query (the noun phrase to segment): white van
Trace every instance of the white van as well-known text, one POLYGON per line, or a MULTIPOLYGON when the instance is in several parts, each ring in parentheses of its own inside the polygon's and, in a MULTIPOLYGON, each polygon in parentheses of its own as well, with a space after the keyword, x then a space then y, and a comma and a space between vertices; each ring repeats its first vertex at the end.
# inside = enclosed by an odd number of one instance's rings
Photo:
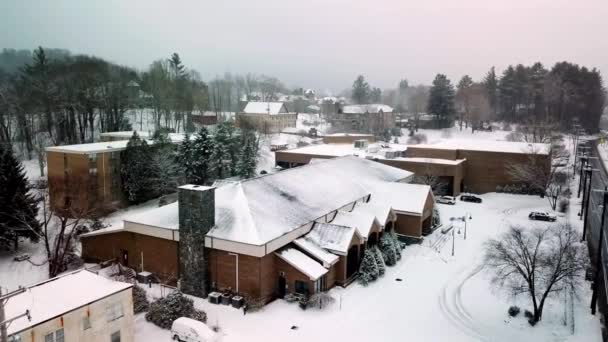
POLYGON ((171 335, 173 340, 183 342, 217 342, 218 340, 217 334, 204 323, 196 320, 185 317, 180 317, 173 322, 171 330, 171 335))

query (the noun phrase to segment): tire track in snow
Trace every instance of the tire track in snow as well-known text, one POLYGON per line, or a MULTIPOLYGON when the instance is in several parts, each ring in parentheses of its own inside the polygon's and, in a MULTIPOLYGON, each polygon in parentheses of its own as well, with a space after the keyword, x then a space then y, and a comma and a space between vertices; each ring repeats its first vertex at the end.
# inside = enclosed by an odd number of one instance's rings
POLYGON ((467 335, 477 340, 486 341, 496 340, 486 333, 484 328, 480 328, 480 323, 476 322, 464 306, 462 300, 462 289, 465 283, 477 274, 483 269, 483 265, 479 265, 469 272, 458 272, 458 274, 464 274, 464 276, 459 276, 452 281, 448 281, 444 286, 439 300, 439 304, 441 311, 448 320, 451 323, 467 335))

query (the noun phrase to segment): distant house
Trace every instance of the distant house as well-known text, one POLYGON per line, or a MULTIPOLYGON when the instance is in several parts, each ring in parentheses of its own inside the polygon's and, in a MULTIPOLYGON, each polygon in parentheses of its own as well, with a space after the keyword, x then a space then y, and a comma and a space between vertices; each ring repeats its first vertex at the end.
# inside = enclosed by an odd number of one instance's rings
POLYGON ((283 102, 258 102, 250 101, 245 106, 242 112, 236 114, 236 125, 241 128, 249 128, 254 129, 262 133, 276 133, 280 132, 287 127, 296 127, 297 113, 289 112, 287 108, 283 102))
POLYGON ((10 298, 5 305, 6 318, 16 317, 28 310, 31 320, 25 317, 18 318, 8 325, 8 342, 51 342, 74 341, 107 342, 134 342, 134 323, 131 284, 113 281, 85 270, 78 270, 28 287, 21 293, 10 298))
POLYGON ((109 228, 81 235, 82 257, 89 261, 117 259, 136 269, 178 279, 184 292, 200 296, 210 291, 231 290, 244 296, 266 302, 289 293, 313 294, 337 286, 346 286, 355 279, 365 250, 376 245, 383 234, 393 230, 399 235, 418 238, 431 226, 434 198, 429 185, 408 184, 412 176, 410 172, 354 156, 349 156, 325 161, 243 181, 230 182, 216 188, 190 185, 179 187, 179 201, 126 219, 121 229, 109 228))
POLYGON ((395 115, 392 107, 381 104, 365 104, 361 105, 347 105, 341 106, 337 112, 329 116, 328 120, 332 125, 333 128, 348 132, 353 132, 379 134, 385 129, 395 127, 395 115))

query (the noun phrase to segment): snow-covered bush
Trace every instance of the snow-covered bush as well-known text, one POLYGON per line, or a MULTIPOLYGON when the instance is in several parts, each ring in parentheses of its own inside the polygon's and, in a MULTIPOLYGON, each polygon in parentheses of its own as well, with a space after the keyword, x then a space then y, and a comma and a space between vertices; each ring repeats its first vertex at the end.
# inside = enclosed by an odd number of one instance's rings
POLYGON ((309 308, 323 309, 335 302, 335 300, 332 296, 325 292, 321 292, 313 295, 308 299, 307 306, 309 308))
POLYGON ((174 292, 166 297, 158 299, 158 300, 150 304, 149 309, 145 316, 146 320, 151 322, 164 329, 170 329, 173 321, 180 317, 186 317, 206 323, 207 317, 205 312, 194 308, 193 300, 185 296, 180 292, 174 292))
MULTIPOLYGON (((265 303, 261 299, 257 298, 246 298, 245 303, 245 304, 247 308, 247 312, 256 312, 262 309, 263 308, 265 303)), ((296 301, 300 298, 296 297, 295 301, 296 301)))
POLYGON ((427 137, 425 134, 421 133, 417 133, 413 135, 407 140, 407 144, 413 144, 411 145, 425 143, 427 142, 427 137))
POLYGON ((378 269, 378 272, 379 276, 383 276, 385 273, 385 268, 386 268, 383 255, 381 251, 377 248, 379 247, 374 246, 371 250, 373 251, 374 258, 375 258, 378 269))
POLYGON ((365 251, 364 256, 359 269, 359 282, 363 285, 367 285, 368 283, 377 279, 379 275, 378 268, 375 258, 372 251, 368 249, 365 251))
POLYGON ((569 201, 567 198, 563 198, 559 200, 558 205, 558 210, 560 213, 564 213, 568 210, 569 206, 569 201))
POLYGON ((512 128, 510 124, 508 123, 504 123, 503 127, 502 125, 502 130, 505 131, 512 131, 512 128))
POLYGON ((508 312, 509 316, 513 317, 517 316, 520 312, 520 308, 517 306, 511 306, 510 308, 509 306, 508 312))
POLYGON ((392 266, 396 264, 397 258, 395 247, 391 237, 389 233, 385 232, 380 239, 379 244, 384 260, 385 264, 389 266, 392 266))
POLYGON ((150 304, 147 298, 147 296, 145 290, 141 287, 137 285, 132 286, 133 308, 135 314, 143 312, 148 310, 150 304))
POLYGON ((401 259, 401 252, 405 247, 405 245, 400 242, 395 231, 394 230, 390 232, 389 233, 390 237, 394 247, 396 253, 397 261, 401 259))
POLYGON ((499 185, 498 186, 497 184, 496 189, 495 191, 498 193, 502 193, 503 191, 503 187, 499 185))
POLYGON ((505 136, 505 140, 512 142, 520 142, 524 140, 523 134, 515 131, 510 133, 505 136))
POLYGON ((439 211, 437 207, 436 207, 434 208, 433 209, 432 222, 432 226, 435 227, 441 225, 441 220, 439 211))

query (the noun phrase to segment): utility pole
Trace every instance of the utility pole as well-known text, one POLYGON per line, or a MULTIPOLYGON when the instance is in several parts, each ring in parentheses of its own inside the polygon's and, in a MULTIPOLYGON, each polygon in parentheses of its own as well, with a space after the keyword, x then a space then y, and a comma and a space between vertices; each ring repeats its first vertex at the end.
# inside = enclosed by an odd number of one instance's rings
POLYGON ((599 288, 599 277, 601 265, 602 254, 604 235, 604 224, 605 220, 606 208, 608 204, 608 187, 607 185, 603 191, 599 190, 603 193, 603 202, 601 218, 599 242, 598 245, 598 251, 596 259, 596 264, 595 275, 593 285, 593 289, 590 308, 591 308, 591 313, 595 316, 597 300, 599 288))
MULTIPOLYGON (((579 184, 577 198, 580 198, 580 196, 582 185, 583 171, 583 167, 581 167, 580 170, 579 180, 579 184)), ((580 157, 581 161, 581 166, 583 166, 587 165, 587 162, 588 156, 585 154, 580 157)))
MULTIPOLYGON (((590 203, 591 191, 592 179, 592 175, 594 171, 600 171, 597 169, 593 169, 589 166, 587 166, 584 171, 585 171, 585 179, 589 179, 588 186, 586 183, 587 189, 584 193, 586 192, 586 205, 585 202, 585 196, 583 196, 584 212, 583 234, 581 240, 581 242, 586 240, 586 233, 588 218, 588 212, 590 203)), ((580 212, 582 213, 583 208, 580 212)))
POLYGON ((28 309, 24 313, 11 318, 6 319, 5 306, 10 298, 25 292, 26 290, 23 286, 16 290, 3 295, 1 287, 0 288, 0 342, 8 342, 8 325, 13 321, 22 317, 27 316, 28 320, 32 320, 28 309))

